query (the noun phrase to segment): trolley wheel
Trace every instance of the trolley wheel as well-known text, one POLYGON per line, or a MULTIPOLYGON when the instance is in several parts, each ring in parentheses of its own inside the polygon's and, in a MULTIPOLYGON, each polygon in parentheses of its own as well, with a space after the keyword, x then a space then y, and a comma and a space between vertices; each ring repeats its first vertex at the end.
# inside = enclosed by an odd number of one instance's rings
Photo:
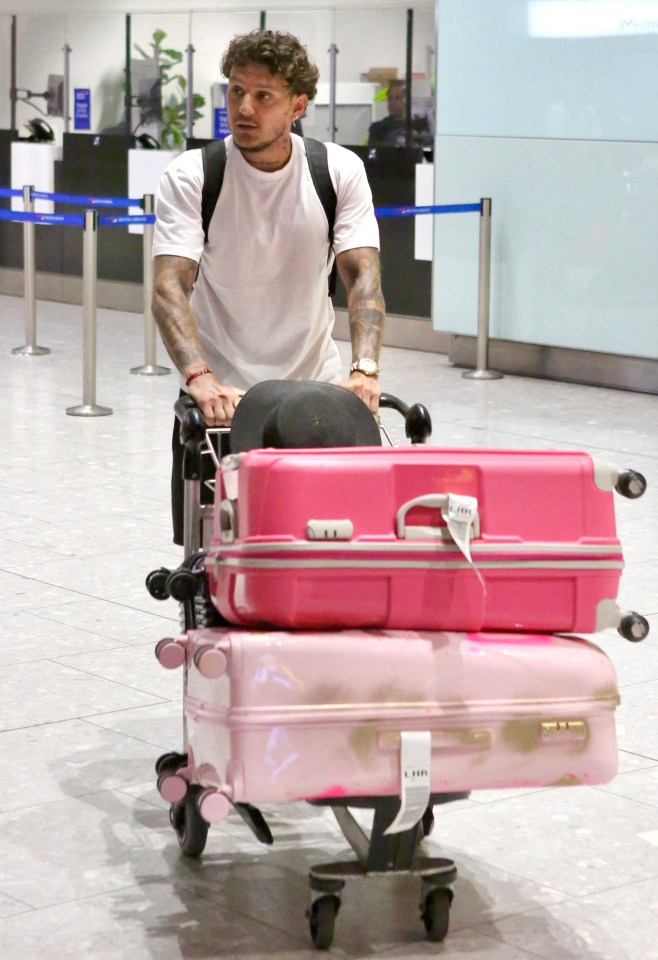
POLYGON ((639 472, 632 470, 626 470, 620 474, 615 487, 618 493, 627 498, 632 499, 636 499, 640 497, 645 493, 647 486, 647 482, 644 476, 639 472))
POLYGON ((180 767, 185 765, 187 761, 186 755, 171 751, 160 756, 155 763, 155 770, 158 777, 165 772, 174 772, 180 767))
POLYGON ((334 936, 335 922, 338 906, 338 900, 332 896, 324 896, 314 901, 309 914, 309 924, 311 936, 314 945, 317 949, 326 950, 331 946, 334 936))
POLYGON ((146 578, 145 584, 148 592, 154 599, 161 600, 167 600, 170 596, 167 586, 167 582, 171 571, 165 568, 160 568, 149 573, 146 578))
POLYGON ((179 602, 185 602, 193 599, 198 589, 198 580, 196 575, 188 570, 182 569, 177 569, 168 576, 166 587, 169 595, 179 602))
POLYGON ((448 934, 451 899, 451 892, 446 888, 439 888, 431 891, 426 897, 421 914, 429 940, 433 942, 442 942, 448 934))
POLYGON ((639 642, 645 639, 650 631, 650 627, 646 618, 639 614, 634 612, 629 612, 622 617, 618 630, 619 634, 626 639, 632 642, 639 642))
POLYGON ((200 857, 206 845, 209 825, 200 814, 196 800, 202 788, 195 785, 191 787, 183 800, 178 803, 172 804, 170 810, 170 819, 175 830, 182 853, 189 857, 200 857))

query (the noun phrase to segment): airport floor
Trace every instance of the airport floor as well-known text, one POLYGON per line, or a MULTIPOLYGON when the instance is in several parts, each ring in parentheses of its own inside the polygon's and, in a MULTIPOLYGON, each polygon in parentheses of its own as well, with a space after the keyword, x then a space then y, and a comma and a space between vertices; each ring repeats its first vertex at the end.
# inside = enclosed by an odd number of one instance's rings
MULTIPOLYGON (((169 443, 177 376, 133 376, 129 370, 144 363, 142 319, 136 315, 99 309, 97 403, 113 408, 111 417, 68 417, 65 409, 82 401, 81 307, 38 303, 38 342, 53 351, 45 357, 18 357, 10 351, 25 342, 23 300, 0 296, 0 619, 0 761, 5 772, 0 795, 0 956, 9 960, 248 960, 314 958, 305 914, 311 865, 343 856, 348 847, 330 812, 300 803, 266 809, 276 843, 262 847, 235 814, 211 829, 205 853, 198 862, 181 857, 165 805, 155 788, 154 761, 163 751, 182 748, 182 672, 164 670, 153 657, 156 641, 177 632, 178 610, 174 601, 155 602, 143 587, 147 572, 182 559, 170 540, 168 499, 169 443)), ((453 857, 459 870, 448 938, 442 945, 428 943, 418 914, 418 881, 400 876, 348 883, 329 956, 348 958, 464 958, 478 960, 656 960, 658 953, 658 412, 656 396, 507 376, 491 383, 468 381, 443 356, 385 348, 382 359, 384 388, 408 401, 423 401, 432 412, 434 445, 583 449, 645 473, 650 488, 640 501, 617 499, 618 525, 626 556, 620 602, 647 615, 653 631, 643 644, 628 643, 611 630, 595 639, 617 668, 621 697, 617 718, 620 770, 613 782, 600 786, 474 792, 468 799, 437 808, 435 832, 424 844, 429 855, 453 857)), ((397 442, 405 442, 394 414, 386 415, 397 442)))

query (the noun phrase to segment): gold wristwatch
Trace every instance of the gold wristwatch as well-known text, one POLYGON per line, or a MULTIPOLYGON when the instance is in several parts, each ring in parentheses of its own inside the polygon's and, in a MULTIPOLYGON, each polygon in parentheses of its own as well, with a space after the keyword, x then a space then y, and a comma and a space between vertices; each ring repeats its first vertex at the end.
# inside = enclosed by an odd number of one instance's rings
POLYGON ((379 374, 379 367, 377 361, 369 358, 359 358, 350 365, 350 374, 357 372, 370 377, 377 377, 379 374))

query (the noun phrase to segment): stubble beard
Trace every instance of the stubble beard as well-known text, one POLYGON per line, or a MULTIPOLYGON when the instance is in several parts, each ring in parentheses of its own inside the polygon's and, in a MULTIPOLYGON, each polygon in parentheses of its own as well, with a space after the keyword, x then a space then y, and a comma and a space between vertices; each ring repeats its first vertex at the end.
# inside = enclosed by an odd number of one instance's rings
POLYGON ((283 127, 278 134, 271 139, 254 144, 244 144, 239 141, 240 134, 233 134, 233 139, 235 144, 242 153, 255 154, 263 152, 283 139, 285 136, 287 128, 283 127))

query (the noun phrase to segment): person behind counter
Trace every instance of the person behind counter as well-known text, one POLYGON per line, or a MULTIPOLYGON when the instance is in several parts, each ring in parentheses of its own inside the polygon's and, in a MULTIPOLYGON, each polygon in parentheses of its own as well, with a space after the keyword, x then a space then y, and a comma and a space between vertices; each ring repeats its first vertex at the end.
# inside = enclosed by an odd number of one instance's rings
POLYGON ((390 81, 387 93, 388 116, 371 124, 368 133, 368 146, 392 146, 396 147, 415 146, 429 146, 432 142, 432 137, 426 116, 414 116, 409 134, 409 143, 407 143, 406 98, 406 81, 394 79, 390 81))

